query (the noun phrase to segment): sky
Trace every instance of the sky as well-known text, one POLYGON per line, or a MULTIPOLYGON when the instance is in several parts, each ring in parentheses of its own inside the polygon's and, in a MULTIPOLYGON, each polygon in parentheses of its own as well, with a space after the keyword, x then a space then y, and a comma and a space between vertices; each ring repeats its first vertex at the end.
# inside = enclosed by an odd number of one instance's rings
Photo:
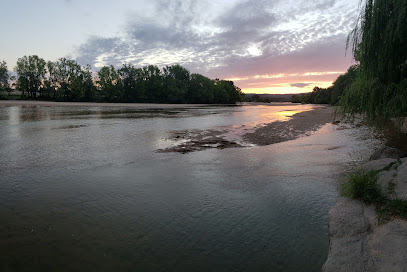
POLYGON ((359 1, 349 0, 164 0, 0 0, 1 10, 0 22, 1 26, 0 59, 6 61, 10 71, 15 67, 17 59, 25 55, 37 55, 45 60, 55 61, 62 57, 74 59, 82 65, 91 64, 95 72, 106 64, 119 68, 125 63, 130 63, 138 67, 152 64, 161 67, 178 63, 194 73, 198 73, 208 77, 233 80, 245 93, 300 93, 312 91, 314 86, 327 87, 353 64, 351 51, 346 51, 346 39, 356 20, 359 1))

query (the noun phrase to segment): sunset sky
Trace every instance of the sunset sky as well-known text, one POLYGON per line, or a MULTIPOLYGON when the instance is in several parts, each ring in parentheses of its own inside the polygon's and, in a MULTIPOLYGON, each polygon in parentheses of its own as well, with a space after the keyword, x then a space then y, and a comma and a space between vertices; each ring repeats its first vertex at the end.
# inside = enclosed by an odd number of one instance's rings
POLYGON ((311 91, 314 86, 327 87, 352 64, 351 53, 345 51, 346 37, 355 22, 359 1, 351 0, 257 0, 253 1, 233 0, 120 0, 111 1, 100 0, 1 0, 2 13, 0 19, 1 27, 0 60, 6 60, 10 71, 14 68, 19 57, 35 54, 47 60, 54 61, 61 57, 76 59, 82 65, 91 64, 95 71, 104 65, 112 65, 119 67, 124 63, 131 63, 138 67, 153 64, 160 67, 177 63, 187 68, 193 73, 199 73, 212 78, 230 79, 246 93, 294 93, 311 91))

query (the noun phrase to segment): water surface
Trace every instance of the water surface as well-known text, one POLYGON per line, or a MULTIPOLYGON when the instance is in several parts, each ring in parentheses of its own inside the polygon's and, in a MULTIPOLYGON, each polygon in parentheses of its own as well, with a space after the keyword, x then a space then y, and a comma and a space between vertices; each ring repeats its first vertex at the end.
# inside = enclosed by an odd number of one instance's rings
POLYGON ((355 162, 364 160, 378 143, 369 129, 327 125, 311 136, 269 146, 237 148, 220 150, 214 149, 184 154, 155 152, 176 143, 170 140, 173 131, 182 131, 246 127, 253 128, 268 122, 287 119, 292 113, 312 109, 312 106, 296 105, 274 106, 214 107, 201 107, 165 109, 139 109, 132 107, 0 107, 0 230, 1 270, 172 271, 318 271, 325 260, 329 247, 327 219, 328 210, 337 200, 337 176, 355 162))

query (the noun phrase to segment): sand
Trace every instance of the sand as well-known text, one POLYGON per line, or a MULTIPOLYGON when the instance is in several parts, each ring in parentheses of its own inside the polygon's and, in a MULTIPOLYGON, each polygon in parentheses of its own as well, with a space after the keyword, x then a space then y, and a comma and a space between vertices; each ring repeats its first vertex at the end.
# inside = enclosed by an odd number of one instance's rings
POLYGON ((334 117, 333 113, 334 107, 328 106, 317 107, 312 110, 295 114, 287 121, 282 121, 272 122, 265 125, 241 136, 242 141, 234 141, 224 137, 229 131, 228 127, 220 131, 216 130, 196 131, 192 133, 187 131, 175 133, 171 140, 182 140, 180 144, 165 149, 157 150, 160 152, 175 152, 186 153, 214 148, 218 149, 233 148, 257 145, 268 145, 295 139, 299 137, 312 135, 311 133, 318 130, 321 126, 334 121, 334 117))
POLYGON ((250 143, 258 145, 266 145, 292 140, 301 136, 305 136, 310 135, 310 133, 319 129, 319 128, 327 123, 335 121, 333 113, 334 107, 325 106, 323 107, 318 107, 310 111, 298 113, 292 116, 292 118, 287 121, 279 121, 270 123, 254 131, 254 132, 245 134, 243 138, 250 143))

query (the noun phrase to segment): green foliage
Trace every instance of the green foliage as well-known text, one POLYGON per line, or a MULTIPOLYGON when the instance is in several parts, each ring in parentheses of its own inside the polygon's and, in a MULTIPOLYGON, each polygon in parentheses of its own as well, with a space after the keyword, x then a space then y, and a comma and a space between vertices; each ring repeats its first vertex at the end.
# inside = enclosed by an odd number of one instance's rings
POLYGON ((99 86, 100 96, 104 98, 104 100, 111 102, 120 100, 123 95, 123 88, 122 81, 118 73, 113 66, 103 66, 98 73, 98 78, 97 83, 99 86))
POLYGON ((394 199, 390 200, 378 210, 380 223, 383 223, 389 220, 393 217, 397 216, 402 218, 407 219, 407 200, 399 199, 394 199))
POLYGON ((191 103, 214 103, 215 101, 215 87, 214 82, 210 79, 202 75, 198 74, 191 74, 188 93, 188 102, 191 103))
POLYGON ((388 192, 389 194, 393 194, 395 190, 395 186, 396 184, 392 181, 391 180, 388 184, 388 192))
POLYGON ((359 67, 358 65, 352 65, 345 74, 341 75, 333 82, 332 86, 325 88, 321 88, 316 86, 311 93, 300 95, 294 95, 291 101, 294 103, 302 103, 309 104, 307 103, 318 104, 327 104, 336 105, 342 96, 345 91, 355 80, 359 67))
POLYGON ((9 89, 9 82, 10 76, 8 70, 7 65, 5 61, 1 61, 3 62, 0 62, 0 96, 2 92, 10 90, 9 89))
POLYGON ((376 206, 380 206, 385 202, 386 198, 382 192, 378 183, 378 171, 367 171, 361 170, 354 173, 349 174, 346 180, 342 185, 341 189, 343 195, 351 198, 358 199, 365 203, 370 204, 375 204, 376 206))
POLYGON ((190 74, 188 70, 181 66, 177 64, 178 65, 167 66, 163 68, 164 86, 163 84, 164 92, 161 97, 166 101, 173 103, 185 103, 186 95, 188 91, 190 80, 190 74))
POLYGON ((29 97, 36 98, 37 94, 41 89, 43 85, 43 80, 45 79, 46 69, 46 64, 45 60, 35 55, 30 56, 25 56, 17 60, 17 65, 14 69, 18 76, 17 84, 18 88, 22 93, 22 96, 24 96, 26 90, 28 93, 29 97))
MULTIPOLYGON (((122 68, 116 70, 113 66, 104 66, 97 73, 97 79, 93 75, 90 66, 81 67, 76 61, 62 58, 55 62, 46 62, 37 56, 25 56, 18 60, 15 70, 18 76, 17 81, 17 89, 21 91, 24 98, 26 91, 30 98, 38 99, 37 92, 40 99, 49 99, 63 101, 91 101, 128 102, 178 103, 235 103, 242 100, 243 94, 240 88, 236 87, 232 81, 222 80, 213 80, 198 74, 192 74, 185 68, 178 64, 164 67, 161 71, 157 66, 151 65, 141 68, 137 68, 130 64, 124 64, 122 68)), ((9 77, 5 62, 0 62, 0 71, 8 85, 9 77)))
POLYGON ((143 69, 139 68, 135 68, 132 64, 124 64, 123 67, 118 70, 118 74, 119 74, 122 80, 123 87, 123 91, 122 100, 130 102, 143 102, 146 100, 144 78, 143 69))
MULTIPOLYGON (((378 183, 378 171, 368 171, 360 170, 354 173, 349 174, 345 181, 341 186, 342 195, 352 198, 360 200, 365 203, 374 205, 378 214, 379 223, 384 223, 396 216, 407 219, 407 200, 397 199, 390 199, 384 195, 378 183)), ((389 194, 393 192, 396 185, 394 182, 390 181, 388 185, 389 194)))
POLYGON ((350 34, 348 38, 348 42, 352 42, 354 55, 355 59, 361 64, 355 80, 346 90, 340 102, 344 112, 353 114, 357 113, 361 113, 365 114, 369 117, 374 118, 381 116, 386 118, 402 116, 407 114, 407 6, 407 0, 366 0, 365 4, 361 10, 356 26, 350 34))
POLYGON ((359 69, 359 65, 352 65, 347 71, 345 74, 339 76, 333 83, 331 87, 331 94, 330 103, 331 105, 335 105, 338 103, 346 89, 354 82, 357 75, 359 69))

